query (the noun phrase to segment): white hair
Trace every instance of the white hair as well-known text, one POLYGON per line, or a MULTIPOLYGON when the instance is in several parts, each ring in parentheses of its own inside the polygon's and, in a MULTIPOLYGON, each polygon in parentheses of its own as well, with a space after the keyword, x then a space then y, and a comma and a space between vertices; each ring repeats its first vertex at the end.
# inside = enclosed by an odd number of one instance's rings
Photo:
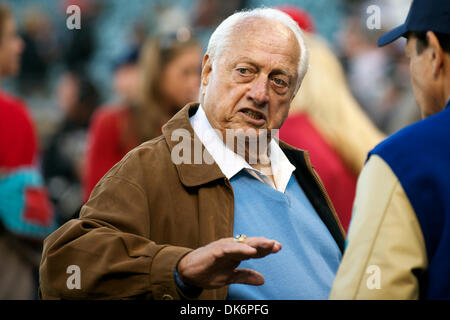
POLYGON ((258 8, 249 10, 236 12, 224 20, 214 31, 209 40, 206 54, 213 60, 220 55, 223 45, 233 31, 233 29, 238 23, 247 18, 260 17, 276 21, 281 23, 293 32, 298 42, 300 48, 300 52, 297 71, 298 73, 297 83, 295 93, 297 91, 307 71, 309 63, 309 54, 305 44, 303 32, 296 22, 287 14, 279 10, 271 8, 258 8))

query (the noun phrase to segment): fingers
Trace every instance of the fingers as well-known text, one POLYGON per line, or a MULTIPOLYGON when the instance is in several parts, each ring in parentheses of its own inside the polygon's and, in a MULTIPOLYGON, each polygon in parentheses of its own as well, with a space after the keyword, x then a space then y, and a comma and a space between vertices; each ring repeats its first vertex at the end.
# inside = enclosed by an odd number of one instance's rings
POLYGON ((179 275, 183 281, 204 288, 217 288, 230 283, 240 283, 252 285, 260 285, 264 284, 264 277, 259 273, 253 270, 247 269, 236 269, 241 261, 253 258, 261 258, 270 254, 278 252, 281 248, 281 244, 279 242, 262 237, 249 237, 243 242, 236 242, 231 238, 224 238, 213 242, 205 246, 192 251, 182 258, 178 263, 177 269, 179 275))
POLYGON ((271 240, 263 237, 250 237, 245 240, 245 244, 254 248, 257 250, 257 254, 252 258, 261 258, 266 256, 269 254, 275 253, 281 250, 282 246, 279 242, 275 240, 271 240))
POLYGON ((244 243, 240 243, 234 242, 232 243, 227 243, 223 248, 223 256, 224 258, 233 260, 238 261, 246 260, 251 258, 257 255, 259 251, 255 248, 248 245, 244 243))
POLYGON ((258 272, 250 269, 244 268, 240 269, 235 269, 231 278, 230 279, 230 284, 232 283, 236 283, 252 285, 263 285, 264 283, 264 277, 258 272))
POLYGON ((269 254, 275 253, 281 250, 281 245, 279 242, 262 237, 249 237, 243 242, 231 242, 227 239, 224 245, 223 249, 224 257, 239 261, 246 260, 252 258, 261 258, 266 256, 269 254))

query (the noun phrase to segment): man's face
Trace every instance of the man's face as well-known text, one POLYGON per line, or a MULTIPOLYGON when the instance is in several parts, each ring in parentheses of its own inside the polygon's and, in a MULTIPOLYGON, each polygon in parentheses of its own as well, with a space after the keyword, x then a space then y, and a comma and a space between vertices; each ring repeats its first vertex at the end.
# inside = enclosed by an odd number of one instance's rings
POLYGON ((294 96, 298 74, 297 69, 300 51, 299 45, 292 31, 280 23, 261 18, 249 18, 239 23, 214 62, 206 55, 203 62, 202 77, 202 88, 200 100, 212 127, 220 130, 225 137, 225 129, 257 130, 262 129, 279 129, 288 115, 290 104, 294 96))
POLYGON ((442 106, 439 100, 440 95, 438 94, 439 86, 438 82, 433 75, 432 68, 432 63, 429 48, 425 48, 419 55, 416 48, 417 38, 411 35, 408 39, 406 47, 406 54, 410 60, 410 70, 411 80, 416 100, 421 110, 423 119, 442 110, 442 106))
POLYGON ((18 36, 16 26, 12 18, 8 18, 5 22, 3 27, 3 31, 0 37, 0 76, 14 76, 19 72, 20 68, 20 57, 24 47, 24 44, 21 38, 18 36))

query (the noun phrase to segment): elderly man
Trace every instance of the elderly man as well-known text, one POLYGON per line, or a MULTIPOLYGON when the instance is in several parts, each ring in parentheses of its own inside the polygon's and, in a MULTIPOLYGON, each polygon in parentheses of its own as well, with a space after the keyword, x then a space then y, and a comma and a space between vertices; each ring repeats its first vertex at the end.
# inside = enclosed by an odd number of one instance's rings
POLYGON ((347 247, 330 296, 334 299, 450 299, 450 101, 450 2, 446 0, 414 0, 405 23, 381 37, 378 42, 381 47, 403 36, 407 38, 406 53, 410 60, 411 79, 417 102, 425 119, 402 130, 387 139, 370 152, 368 160, 359 178, 347 247))
POLYGON ((185 298, 218 299, 327 299, 341 256, 345 236, 331 203, 305 152, 276 141, 269 132, 280 128, 288 113, 290 104, 307 69, 307 53, 299 27, 288 15, 273 9, 256 9, 252 11, 236 13, 225 20, 212 35, 202 65, 200 104, 187 105, 163 127, 163 135, 136 148, 106 174, 93 191, 78 219, 70 221, 47 238, 40 270, 42 298, 131 298, 174 299, 185 298), (230 132, 235 133, 232 142, 243 135, 244 152, 237 152, 239 145, 230 147, 225 138, 230 132), (185 148, 178 154, 182 132, 189 134, 188 146, 193 146, 194 153, 185 148), (256 139, 260 147, 255 158, 250 146, 256 139), (195 160, 199 145, 202 157, 195 160))

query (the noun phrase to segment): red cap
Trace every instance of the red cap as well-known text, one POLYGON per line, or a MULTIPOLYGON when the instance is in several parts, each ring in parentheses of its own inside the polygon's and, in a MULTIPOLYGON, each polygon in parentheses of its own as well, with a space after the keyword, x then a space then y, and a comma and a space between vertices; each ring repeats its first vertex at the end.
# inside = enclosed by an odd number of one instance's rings
POLYGON ((312 33, 315 33, 315 25, 314 21, 310 15, 305 11, 295 6, 284 5, 286 6, 280 6, 275 8, 287 14, 295 21, 296 21, 300 28, 304 31, 312 33))

